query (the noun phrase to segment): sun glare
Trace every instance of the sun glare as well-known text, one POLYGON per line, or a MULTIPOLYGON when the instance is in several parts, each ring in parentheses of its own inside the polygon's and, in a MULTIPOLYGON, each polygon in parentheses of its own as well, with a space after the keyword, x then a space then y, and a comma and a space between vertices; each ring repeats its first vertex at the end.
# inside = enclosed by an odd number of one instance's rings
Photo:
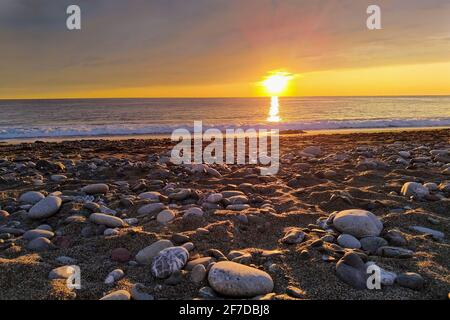
POLYGON ((263 84, 267 92, 268 93, 273 96, 277 96, 283 93, 286 89, 288 84, 292 77, 290 74, 286 73, 276 73, 266 78, 263 82, 263 84))
POLYGON ((272 122, 280 122, 281 120, 280 116, 279 115, 279 100, 277 96, 273 96, 272 98, 271 96, 271 104, 269 112, 269 116, 267 120, 267 121, 272 122))
POLYGON ((291 74, 284 72, 276 72, 278 73, 273 73, 264 80, 262 84, 265 88, 266 92, 271 96, 271 103, 269 112, 269 116, 266 121, 273 122, 281 122, 281 118, 279 112, 280 106, 278 97, 283 94, 286 90, 288 86, 289 82, 292 78, 291 74))

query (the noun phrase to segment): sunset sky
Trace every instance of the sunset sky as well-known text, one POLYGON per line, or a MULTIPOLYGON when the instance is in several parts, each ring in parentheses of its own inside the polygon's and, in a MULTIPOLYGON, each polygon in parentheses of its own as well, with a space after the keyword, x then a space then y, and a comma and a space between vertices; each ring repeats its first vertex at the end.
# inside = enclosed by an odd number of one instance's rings
POLYGON ((450 0, 182 0, 0 0, 0 98, 157 97, 243 97, 265 95, 260 83, 271 71, 285 71, 295 75, 286 94, 294 96, 317 95, 407 95, 450 94, 450 0), (82 31, 68 31, 66 27, 66 7, 71 4, 78 4, 82 10, 82 31), (366 27, 366 9, 369 4, 378 4, 382 9, 382 30, 369 31, 366 27))

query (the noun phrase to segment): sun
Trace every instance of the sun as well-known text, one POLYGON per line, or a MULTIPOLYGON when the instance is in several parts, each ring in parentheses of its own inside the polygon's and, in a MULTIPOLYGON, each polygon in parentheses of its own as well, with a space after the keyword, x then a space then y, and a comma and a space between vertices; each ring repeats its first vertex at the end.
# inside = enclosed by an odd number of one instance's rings
POLYGON ((292 75, 288 73, 280 72, 278 72, 266 78, 262 83, 266 89, 267 93, 273 96, 277 96, 283 93, 286 89, 290 80, 292 79, 292 75))

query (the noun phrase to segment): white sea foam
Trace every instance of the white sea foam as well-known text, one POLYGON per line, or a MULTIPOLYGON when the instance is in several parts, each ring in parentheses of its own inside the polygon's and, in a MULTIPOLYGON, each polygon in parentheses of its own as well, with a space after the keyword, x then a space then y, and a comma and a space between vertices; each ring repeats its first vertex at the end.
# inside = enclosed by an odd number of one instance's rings
MULTIPOLYGON (((0 139, 18 139, 41 138, 86 137, 134 135, 169 134, 175 129, 180 128, 185 128, 192 131, 193 123, 180 123, 176 124, 166 124, 162 125, 152 124, 135 124, 87 125, 45 126, 23 127, 0 127, 0 139)), ((251 128, 259 129, 261 128, 285 130, 322 130, 345 129, 395 128, 439 127, 450 127, 450 118, 442 118, 440 119, 401 119, 351 120, 333 120, 311 121, 280 123, 242 123, 238 125, 229 124, 213 125, 204 124, 204 130, 213 127, 222 130, 229 128, 240 128, 244 129, 251 128)))

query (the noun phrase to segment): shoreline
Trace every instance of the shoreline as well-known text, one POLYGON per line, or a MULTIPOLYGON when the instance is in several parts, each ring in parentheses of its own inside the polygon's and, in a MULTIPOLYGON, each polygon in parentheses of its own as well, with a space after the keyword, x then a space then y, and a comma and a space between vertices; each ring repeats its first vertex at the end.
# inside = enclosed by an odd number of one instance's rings
MULTIPOLYGON (((171 139, 171 134, 158 134, 137 134, 115 135, 76 136, 60 137, 48 137, 22 138, 0 139, 0 145, 12 144, 33 143, 36 141, 49 142, 55 142, 89 140, 108 140, 117 141, 135 139, 171 139)), ((293 136, 298 135, 302 136, 323 135, 333 135, 359 133, 372 133, 395 132, 401 132, 428 131, 445 130, 450 129, 450 127, 390 127, 386 128, 354 128, 332 129, 302 130, 284 130, 280 132, 280 136, 293 136), (287 131, 304 131, 300 133, 287 133, 287 131)))

